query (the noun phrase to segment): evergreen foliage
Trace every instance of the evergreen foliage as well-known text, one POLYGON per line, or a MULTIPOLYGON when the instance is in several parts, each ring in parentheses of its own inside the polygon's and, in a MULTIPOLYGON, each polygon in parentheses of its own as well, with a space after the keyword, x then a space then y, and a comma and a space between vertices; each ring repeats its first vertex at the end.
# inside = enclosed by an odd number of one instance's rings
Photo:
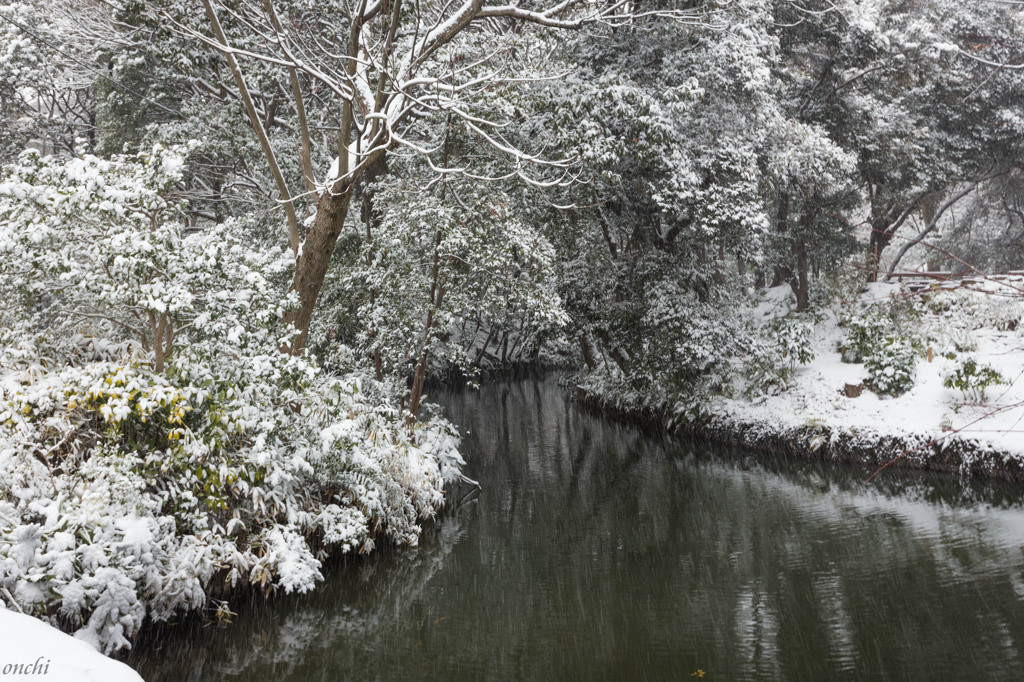
MULTIPOLYGON (((461 476, 457 433, 424 399, 429 377, 467 377, 529 361, 568 364, 582 389, 608 404, 664 415, 673 424, 702 421, 722 396, 779 394, 814 356, 811 321, 839 308, 848 333, 844 361, 865 363, 872 389, 892 396, 909 390, 923 343, 963 350, 971 345, 970 314, 944 324, 938 311, 914 330, 920 307, 876 306, 849 314, 844 295, 912 264, 959 268, 967 258, 1010 270, 1024 249, 1020 158, 1024 127, 1021 69, 1007 67, 1024 50, 1024 9, 1013 3, 963 3, 953 0, 742 0, 634 3, 368 2, 341 8, 300 0, 112 0, 103 3, 23 0, 0 3, 0 297, 0 600, 74 630, 108 652, 128 645, 143 621, 206 607, 233 584, 301 591, 313 587, 328 551, 367 551, 382 538, 409 545, 443 502, 442 487, 461 476), (935 250, 921 246, 949 227, 935 250)), ((1020 309, 953 297, 929 304, 974 313, 1009 332, 1019 324, 1020 309)), ((948 384, 979 398, 998 378, 963 364, 948 384)))

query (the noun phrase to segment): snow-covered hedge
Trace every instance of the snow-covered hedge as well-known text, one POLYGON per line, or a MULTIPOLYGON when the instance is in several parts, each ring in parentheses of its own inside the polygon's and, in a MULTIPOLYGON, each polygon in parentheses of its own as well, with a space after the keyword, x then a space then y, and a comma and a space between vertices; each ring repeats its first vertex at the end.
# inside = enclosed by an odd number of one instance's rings
POLYGON ((8 607, 45 618, 108 652, 127 646, 145 619, 165 620, 180 611, 212 607, 235 586, 307 591, 320 579, 321 560, 331 551, 368 551, 379 538, 415 545, 421 524, 441 506, 443 482, 459 474, 458 437, 449 423, 435 417, 408 428, 389 388, 356 372, 329 377, 307 358, 281 354, 291 329, 281 321, 292 300, 281 300, 291 256, 276 249, 243 248, 238 224, 199 231, 185 230, 170 195, 189 149, 156 149, 136 157, 58 161, 28 154, 0 180, 0 292, 7 304, 0 312, 0 598, 8 607))

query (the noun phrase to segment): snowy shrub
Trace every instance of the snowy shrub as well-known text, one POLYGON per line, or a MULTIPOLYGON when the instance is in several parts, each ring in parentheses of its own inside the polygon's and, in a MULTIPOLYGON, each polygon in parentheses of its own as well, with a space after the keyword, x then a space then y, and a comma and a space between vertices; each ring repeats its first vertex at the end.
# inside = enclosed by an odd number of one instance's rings
POLYGON ((375 538, 387 535, 401 543, 416 544, 421 519, 429 518, 442 503, 442 471, 435 453, 446 447, 449 477, 457 470, 456 435, 446 423, 420 424, 410 438, 398 411, 361 391, 358 378, 334 379, 319 376, 307 362, 277 354, 261 361, 283 375, 277 381, 256 375, 251 364, 234 375, 213 363, 188 358, 163 376, 138 363, 92 362, 5 383, 0 414, 0 509, 7 527, 0 535, 0 556, 5 563, 2 584, 20 609, 41 615, 57 608, 60 620, 106 650, 126 646, 147 613, 156 620, 170 618, 176 610, 202 608, 210 596, 239 584, 308 591, 320 577, 319 560, 329 550, 371 549, 375 538), (290 377, 283 370, 308 369, 290 377))
POLYGON ((658 411, 669 409, 673 420, 694 421, 700 419, 713 398, 731 392, 735 358, 743 344, 742 321, 722 308, 729 294, 723 290, 715 291, 708 300, 702 300, 687 280, 703 274, 679 268, 656 268, 653 261, 628 274, 630 288, 648 292, 642 304, 621 305, 604 325, 591 332, 603 347, 609 346, 613 349, 601 355, 604 360, 596 370, 585 375, 577 383, 590 394, 599 396, 618 409, 658 411))
POLYGON ((1018 329, 1020 321, 1024 315, 1024 300, 1019 296, 1019 292, 1012 292, 1010 296, 1005 295, 1006 290, 984 293, 976 292, 965 292, 971 301, 970 310, 967 316, 971 321, 975 329, 986 327, 1004 331, 1012 331, 1018 329))
POLYGON ((976 330, 986 328, 1007 331, 1015 331, 1024 312, 1024 300, 1005 289, 975 290, 962 288, 948 291, 938 291, 930 295, 926 303, 928 314, 925 319, 925 325, 938 347, 969 354, 977 349, 976 330))
POLYGON ((751 399, 763 395, 775 395, 787 389, 793 372, 793 364, 783 356, 779 345, 754 338, 748 352, 744 357, 744 368, 747 380, 745 394, 751 399))
POLYGON ((690 388, 708 376, 725 373, 727 362, 736 346, 737 329, 712 305, 701 302, 695 294, 677 283, 669 280, 661 282, 651 296, 648 309, 641 319, 641 328, 647 331, 642 357, 651 367, 652 373, 661 373, 664 378, 670 378, 677 387, 690 388))
POLYGON ((744 392, 749 399, 764 395, 775 395, 787 389, 797 364, 806 364, 813 360, 814 354, 811 345, 813 334, 813 324, 796 316, 788 316, 775 319, 763 328, 753 330, 747 341, 747 351, 743 357, 743 368, 746 375, 746 387, 744 392))
POLYGON ((442 486, 459 472, 458 436, 450 424, 436 417, 407 426, 390 389, 357 373, 328 377, 307 358, 280 353, 292 331, 281 319, 292 303, 279 295, 292 258, 278 249, 242 247, 241 226, 234 223, 185 234, 168 190, 179 175, 185 149, 155 149, 142 155, 103 160, 92 157, 59 162, 28 152, 0 183, 0 293, 8 303, 0 312, 0 597, 10 607, 50 619, 107 652, 128 646, 144 619, 166 620, 179 611, 202 609, 237 585, 305 592, 321 578, 320 563, 329 551, 368 551, 380 537, 415 545, 422 521, 431 517, 443 502, 442 486))
POLYGON ((789 362, 791 370, 795 370, 796 364, 806 364, 812 361, 814 357, 814 353, 811 347, 811 342, 813 334, 813 324, 796 317, 784 317, 776 320, 769 327, 770 337, 780 350, 783 358, 786 358, 789 362))
POLYGON ((865 364, 869 375, 866 383, 877 393, 897 396, 905 392, 913 386, 916 366, 916 352, 912 346, 903 339, 895 337, 887 337, 871 355, 865 358, 865 364))
POLYGON ((979 402, 985 402, 987 389, 991 386, 1005 384, 1006 380, 997 370, 987 365, 981 365, 973 358, 962 358, 951 371, 944 376, 943 384, 946 388, 959 390, 964 399, 970 398, 979 402))
POLYGON ((844 345, 846 350, 843 354, 843 361, 854 363, 864 362, 866 358, 874 354, 882 344, 886 334, 891 327, 891 322, 888 316, 880 306, 871 306, 861 315, 855 315, 846 321, 847 335, 844 345))
POLYGON ((1012 290, 978 290, 961 288, 948 291, 935 292, 931 306, 940 317, 966 325, 968 329, 993 328, 1002 331, 1015 329, 1024 312, 1024 301, 1012 290))
MULTIPOLYGON (((690 421, 698 420, 711 399, 729 391, 733 372, 732 361, 738 350, 743 331, 736 319, 724 314, 716 302, 704 301, 679 278, 677 272, 657 280, 650 289, 648 304, 636 326, 621 333, 623 338, 629 338, 631 332, 639 332, 640 339, 630 340, 631 355, 629 385, 632 392, 641 397, 644 407, 653 408, 671 404, 675 413, 690 421)), ((716 292, 717 296, 725 300, 725 292, 716 292)))

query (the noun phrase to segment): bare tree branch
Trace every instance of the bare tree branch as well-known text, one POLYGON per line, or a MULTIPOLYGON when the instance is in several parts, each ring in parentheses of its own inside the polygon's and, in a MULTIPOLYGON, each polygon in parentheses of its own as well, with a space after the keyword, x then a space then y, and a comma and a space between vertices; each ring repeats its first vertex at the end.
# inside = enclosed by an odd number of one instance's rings
POLYGON ((289 240, 293 253, 299 253, 299 225, 288 187, 277 161, 265 129, 257 113, 242 73, 234 54, 229 47, 227 39, 210 0, 202 0, 208 18, 218 41, 227 51, 223 52, 231 70, 238 90, 253 128, 260 142, 262 150, 278 188, 286 214, 289 228, 289 240))

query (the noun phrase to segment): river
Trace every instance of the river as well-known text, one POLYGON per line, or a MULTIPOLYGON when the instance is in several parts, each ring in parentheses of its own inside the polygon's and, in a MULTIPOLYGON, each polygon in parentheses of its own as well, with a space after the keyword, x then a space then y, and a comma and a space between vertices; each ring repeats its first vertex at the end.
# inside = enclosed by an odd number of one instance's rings
POLYGON ((482 492, 446 513, 425 532, 417 549, 389 549, 336 566, 316 593, 233 604, 238 614, 230 626, 191 625, 159 629, 138 644, 128 661, 148 680, 505 680, 771 680, 1018 680, 1024 670, 1024 493, 1009 485, 892 471, 865 485, 864 470, 749 454, 649 435, 579 410, 551 378, 497 383, 435 396, 463 433, 467 475, 482 482, 482 492))

